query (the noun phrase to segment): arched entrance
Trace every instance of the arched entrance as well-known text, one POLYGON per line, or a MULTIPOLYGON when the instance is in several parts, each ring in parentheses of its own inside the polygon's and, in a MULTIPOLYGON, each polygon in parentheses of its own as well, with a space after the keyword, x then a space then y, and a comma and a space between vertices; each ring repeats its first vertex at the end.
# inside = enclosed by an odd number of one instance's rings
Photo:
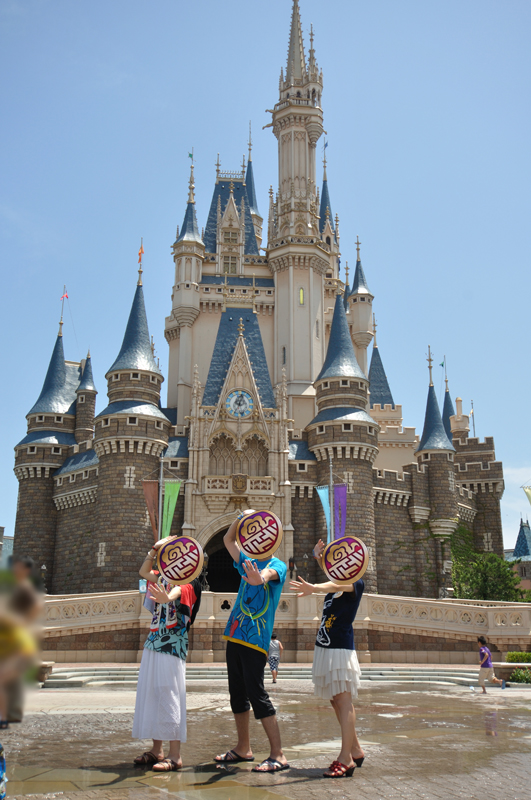
POLYGON ((222 539, 228 529, 224 529, 211 538, 205 547, 205 551, 209 558, 208 562, 207 581, 212 592, 238 592, 240 581, 240 575, 234 567, 232 558, 226 549, 222 539))

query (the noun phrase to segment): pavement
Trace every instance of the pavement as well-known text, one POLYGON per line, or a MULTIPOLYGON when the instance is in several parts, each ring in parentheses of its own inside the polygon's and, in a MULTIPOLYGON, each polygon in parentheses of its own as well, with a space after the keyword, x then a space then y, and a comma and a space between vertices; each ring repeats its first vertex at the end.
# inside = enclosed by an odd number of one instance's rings
MULTIPOLYGON (((339 752, 339 727, 328 704, 314 696, 310 680, 281 680, 278 685, 268 687, 277 709, 285 751, 292 769, 272 776, 252 773, 248 764, 220 770, 211 761, 213 755, 234 747, 234 728, 225 681, 188 683, 188 742, 182 746, 184 767, 179 773, 158 774, 132 766, 132 759, 150 745, 131 739, 131 731, 135 692, 124 688, 39 689, 29 692, 24 722, 1 732, 8 768, 8 797, 19 798, 33 796, 33 800, 164 800, 169 792, 178 800, 313 800, 349 798, 363 800, 408 800, 462 798, 471 800, 523 800, 528 797, 531 778, 531 693, 515 687, 504 691, 492 687, 485 696, 467 687, 371 684, 362 688, 356 704, 357 729, 367 757, 361 769, 356 769, 351 779, 323 780, 322 773, 339 752)), ((267 742, 260 723, 251 721, 252 741, 257 762, 267 755, 267 742)))

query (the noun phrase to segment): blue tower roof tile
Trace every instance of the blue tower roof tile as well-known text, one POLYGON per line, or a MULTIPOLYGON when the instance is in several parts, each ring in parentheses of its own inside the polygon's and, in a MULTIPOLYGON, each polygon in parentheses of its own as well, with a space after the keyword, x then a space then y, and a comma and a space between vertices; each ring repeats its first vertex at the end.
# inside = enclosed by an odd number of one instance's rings
POLYGON ((188 444, 188 437, 170 437, 169 439, 168 446, 163 455, 167 458, 178 458, 185 459, 189 457, 188 444))
POLYGON ((416 452, 427 450, 435 450, 456 451, 446 433, 442 420, 433 384, 429 387, 424 426, 422 437, 416 452))
POLYGON ((65 432, 56 431, 34 430, 27 434, 16 446, 16 447, 24 445, 36 445, 38 444, 72 446, 76 444, 76 440, 74 434, 65 432))
POLYGON ((349 377, 366 378, 356 359, 344 308, 342 295, 337 294, 336 299, 328 346, 324 364, 316 380, 338 377, 349 377))
POLYGON ((258 209, 256 193, 255 188, 253 167, 252 166, 252 158, 248 159, 245 181, 250 212, 259 216, 261 216, 258 209))
POLYGON ((162 420, 169 421, 166 416, 159 407, 152 404, 141 401, 127 400, 121 400, 110 404, 96 416, 96 419, 106 416, 115 415, 133 415, 153 417, 162 420))
MULTIPOLYGON (((217 213, 218 197, 221 202, 221 210, 223 214, 230 197, 231 180, 220 180, 216 182, 204 235, 205 250, 210 253, 215 253, 217 248, 216 240, 217 228, 217 213)), ((259 255, 259 251, 250 210, 250 204, 246 186, 241 179, 232 181, 234 198, 238 211, 241 212, 241 203, 243 198, 245 205, 245 254, 252 255, 259 255)))
POLYGON ((240 317, 243 317, 245 343, 252 366, 254 378, 256 382, 262 406, 273 409, 276 405, 257 316, 251 311, 228 307, 221 315, 219 326, 202 402, 206 405, 213 406, 217 405, 230 364, 239 333, 238 328, 240 317))
POLYGON ((92 391, 97 392, 96 388, 94 384, 92 368, 90 355, 88 355, 85 364, 81 380, 78 387, 77 386, 77 391, 92 391))
POLYGON ((333 421, 350 422, 361 422, 370 423, 376 426, 377 424, 370 416, 367 412, 359 408, 348 406, 343 407, 328 407, 320 411, 314 419, 309 424, 314 424, 333 421))
POLYGON ((289 440, 289 447, 288 460, 294 460, 315 461, 317 457, 309 450, 307 441, 303 440, 289 440))
POLYGON ((356 268, 351 292, 350 293, 351 295, 358 294, 370 294, 370 292, 361 262, 359 259, 356 264, 356 268))
POLYGON ((334 224, 331 204, 328 186, 328 182, 325 176, 323 180, 320 203, 320 211, 319 230, 322 235, 326 223, 327 211, 328 210, 330 225, 334 231, 334 224))
POLYGON ((118 357, 110 368, 109 372, 122 369, 143 370, 150 371, 160 375, 161 371, 154 360, 150 340, 142 285, 137 285, 129 318, 121 348, 118 357))
POLYGON ((394 406, 395 405, 377 345, 375 344, 373 348, 369 372, 370 396, 370 400, 371 406, 378 404, 382 407, 387 404, 394 406))
POLYGON ((450 417, 455 415, 455 412, 451 398, 450 393, 448 389, 446 389, 445 393, 442 418, 444 427, 447 435, 450 441, 452 441, 452 435, 450 421, 450 417))
POLYGON ((191 241, 199 243, 202 243, 202 241, 198 226, 196 213, 195 202, 188 201, 183 222, 179 235, 176 241, 178 242, 185 241, 191 241))
POLYGON ((64 358, 63 339, 59 333, 54 347, 47 372, 41 392, 36 402, 27 415, 34 414, 52 413, 63 414, 75 414, 76 389, 78 385, 80 376, 80 365, 66 363, 64 358))
POLYGON ((524 558, 527 556, 531 556, 531 530, 528 522, 521 520, 520 527, 512 558, 514 559, 519 558, 524 558))
POLYGON ((87 469, 95 467, 99 464, 99 458, 94 450, 90 449, 67 458, 63 464, 53 475, 56 476, 83 469, 87 469))

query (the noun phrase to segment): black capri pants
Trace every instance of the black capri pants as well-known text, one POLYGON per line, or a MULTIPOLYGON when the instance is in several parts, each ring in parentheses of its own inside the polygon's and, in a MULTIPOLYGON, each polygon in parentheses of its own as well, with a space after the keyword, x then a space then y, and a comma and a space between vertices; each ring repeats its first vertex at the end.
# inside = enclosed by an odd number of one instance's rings
POLYGON ((252 707, 255 718, 259 720, 276 714, 275 709, 264 687, 264 673, 267 657, 265 653, 236 642, 227 641, 226 658, 231 709, 234 714, 247 712, 252 707))

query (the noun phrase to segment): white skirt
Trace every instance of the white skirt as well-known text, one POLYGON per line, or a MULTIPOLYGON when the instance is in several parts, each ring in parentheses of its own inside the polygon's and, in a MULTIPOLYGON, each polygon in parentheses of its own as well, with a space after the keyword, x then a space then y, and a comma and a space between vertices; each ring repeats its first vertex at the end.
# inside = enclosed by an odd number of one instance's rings
POLYGON ((356 651, 345 649, 329 649, 315 646, 312 670, 312 677, 315 695, 328 700, 332 699, 335 695, 345 692, 350 692, 353 699, 357 698, 361 680, 361 672, 356 651))
POLYGON ((139 673, 132 736, 139 739, 155 739, 165 741, 176 741, 186 742, 186 710, 185 661, 175 656, 160 653, 144 648, 139 673))

